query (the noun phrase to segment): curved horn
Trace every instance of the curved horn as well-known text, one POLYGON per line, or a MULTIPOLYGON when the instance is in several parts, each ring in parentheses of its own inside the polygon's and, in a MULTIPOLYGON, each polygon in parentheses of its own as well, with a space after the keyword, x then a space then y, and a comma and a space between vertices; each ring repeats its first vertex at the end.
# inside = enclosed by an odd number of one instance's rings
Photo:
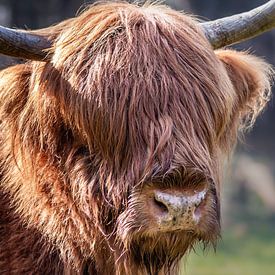
POLYGON ((203 28, 205 34, 211 45, 216 49, 252 38, 260 34, 270 30, 275 27, 275 0, 272 0, 261 6, 250 11, 235 15, 219 19, 214 21, 206 22, 200 24, 203 28))
POLYGON ((0 26, 0 53, 3 54, 16 57, 28 59, 41 61, 45 61, 47 56, 47 52, 45 50, 51 47, 51 42, 45 37, 40 35, 32 34, 31 32, 16 30, 11 29, 0 26))

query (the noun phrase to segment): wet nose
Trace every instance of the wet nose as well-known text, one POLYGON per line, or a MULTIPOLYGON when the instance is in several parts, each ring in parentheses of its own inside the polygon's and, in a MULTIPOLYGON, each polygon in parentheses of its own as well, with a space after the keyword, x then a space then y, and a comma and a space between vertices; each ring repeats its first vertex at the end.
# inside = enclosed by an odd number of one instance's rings
POLYGON ((157 208, 156 214, 160 224, 162 225, 175 227, 176 226, 183 227, 187 224, 197 223, 200 217, 199 211, 196 211, 199 207, 204 199, 205 199, 206 191, 205 190, 193 193, 192 195, 182 194, 175 194, 167 192, 161 191, 154 191, 154 203, 156 210, 157 208))

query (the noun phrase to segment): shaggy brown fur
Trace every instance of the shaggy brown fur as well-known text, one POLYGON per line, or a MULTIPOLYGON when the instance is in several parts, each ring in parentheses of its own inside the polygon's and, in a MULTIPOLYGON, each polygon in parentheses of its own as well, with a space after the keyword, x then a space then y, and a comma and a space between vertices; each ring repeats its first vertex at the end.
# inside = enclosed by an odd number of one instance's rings
POLYGON ((5 274, 62 274, 88 272, 92 274, 165 274, 177 272, 179 260, 196 241, 214 242, 219 234, 219 190, 222 159, 229 154, 235 142, 238 129, 251 125, 268 100, 270 95, 269 66, 261 60, 253 56, 228 50, 214 53, 196 22, 190 17, 161 5, 146 5, 141 7, 125 3, 109 3, 93 5, 77 17, 42 31, 53 39, 52 60, 47 63, 31 62, 3 70, 0 75, 0 155, 2 179, 0 185, 0 271, 5 274), (196 230, 179 232, 155 232, 143 199, 145 191, 158 185, 170 187, 195 186, 202 182, 209 182, 209 196, 203 219, 196 230))

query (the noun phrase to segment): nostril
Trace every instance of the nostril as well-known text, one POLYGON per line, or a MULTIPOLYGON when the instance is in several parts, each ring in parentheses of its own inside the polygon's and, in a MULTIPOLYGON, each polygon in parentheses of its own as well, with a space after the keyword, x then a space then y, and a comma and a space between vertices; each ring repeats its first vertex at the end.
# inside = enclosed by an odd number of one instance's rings
POLYGON ((167 229, 175 230, 181 228, 190 228, 198 223, 201 218, 203 214, 203 209, 206 202, 206 190, 199 192, 188 193, 186 190, 154 190, 149 193, 147 198, 148 212, 152 217, 159 227, 159 229, 164 228, 162 229, 169 230, 167 229))
POLYGON ((156 200, 158 199, 154 197, 154 203, 157 208, 163 213, 165 214, 169 212, 167 206, 162 202, 158 200, 156 200))

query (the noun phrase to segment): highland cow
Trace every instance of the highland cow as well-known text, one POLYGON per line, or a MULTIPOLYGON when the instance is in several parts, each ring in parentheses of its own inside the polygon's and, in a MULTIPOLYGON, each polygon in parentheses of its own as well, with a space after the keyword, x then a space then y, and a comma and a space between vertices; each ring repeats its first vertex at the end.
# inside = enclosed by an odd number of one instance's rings
POLYGON ((50 58, 46 62, 32 61, 2 70, 0 78, 0 159, 1 163, 0 208, 0 274, 177 274, 181 257, 197 242, 215 244, 220 232, 220 186, 223 161, 230 153, 236 142, 238 131, 251 126, 270 97, 270 66, 260 59, 249 54, 230 50, 213 51, 200 26, 193 18, 162 5, 150 5, 140 6, 124 3, 95 4, 76 17, 41 31, 41 35, 47 34, 54 43, 47 53, 50 58))

